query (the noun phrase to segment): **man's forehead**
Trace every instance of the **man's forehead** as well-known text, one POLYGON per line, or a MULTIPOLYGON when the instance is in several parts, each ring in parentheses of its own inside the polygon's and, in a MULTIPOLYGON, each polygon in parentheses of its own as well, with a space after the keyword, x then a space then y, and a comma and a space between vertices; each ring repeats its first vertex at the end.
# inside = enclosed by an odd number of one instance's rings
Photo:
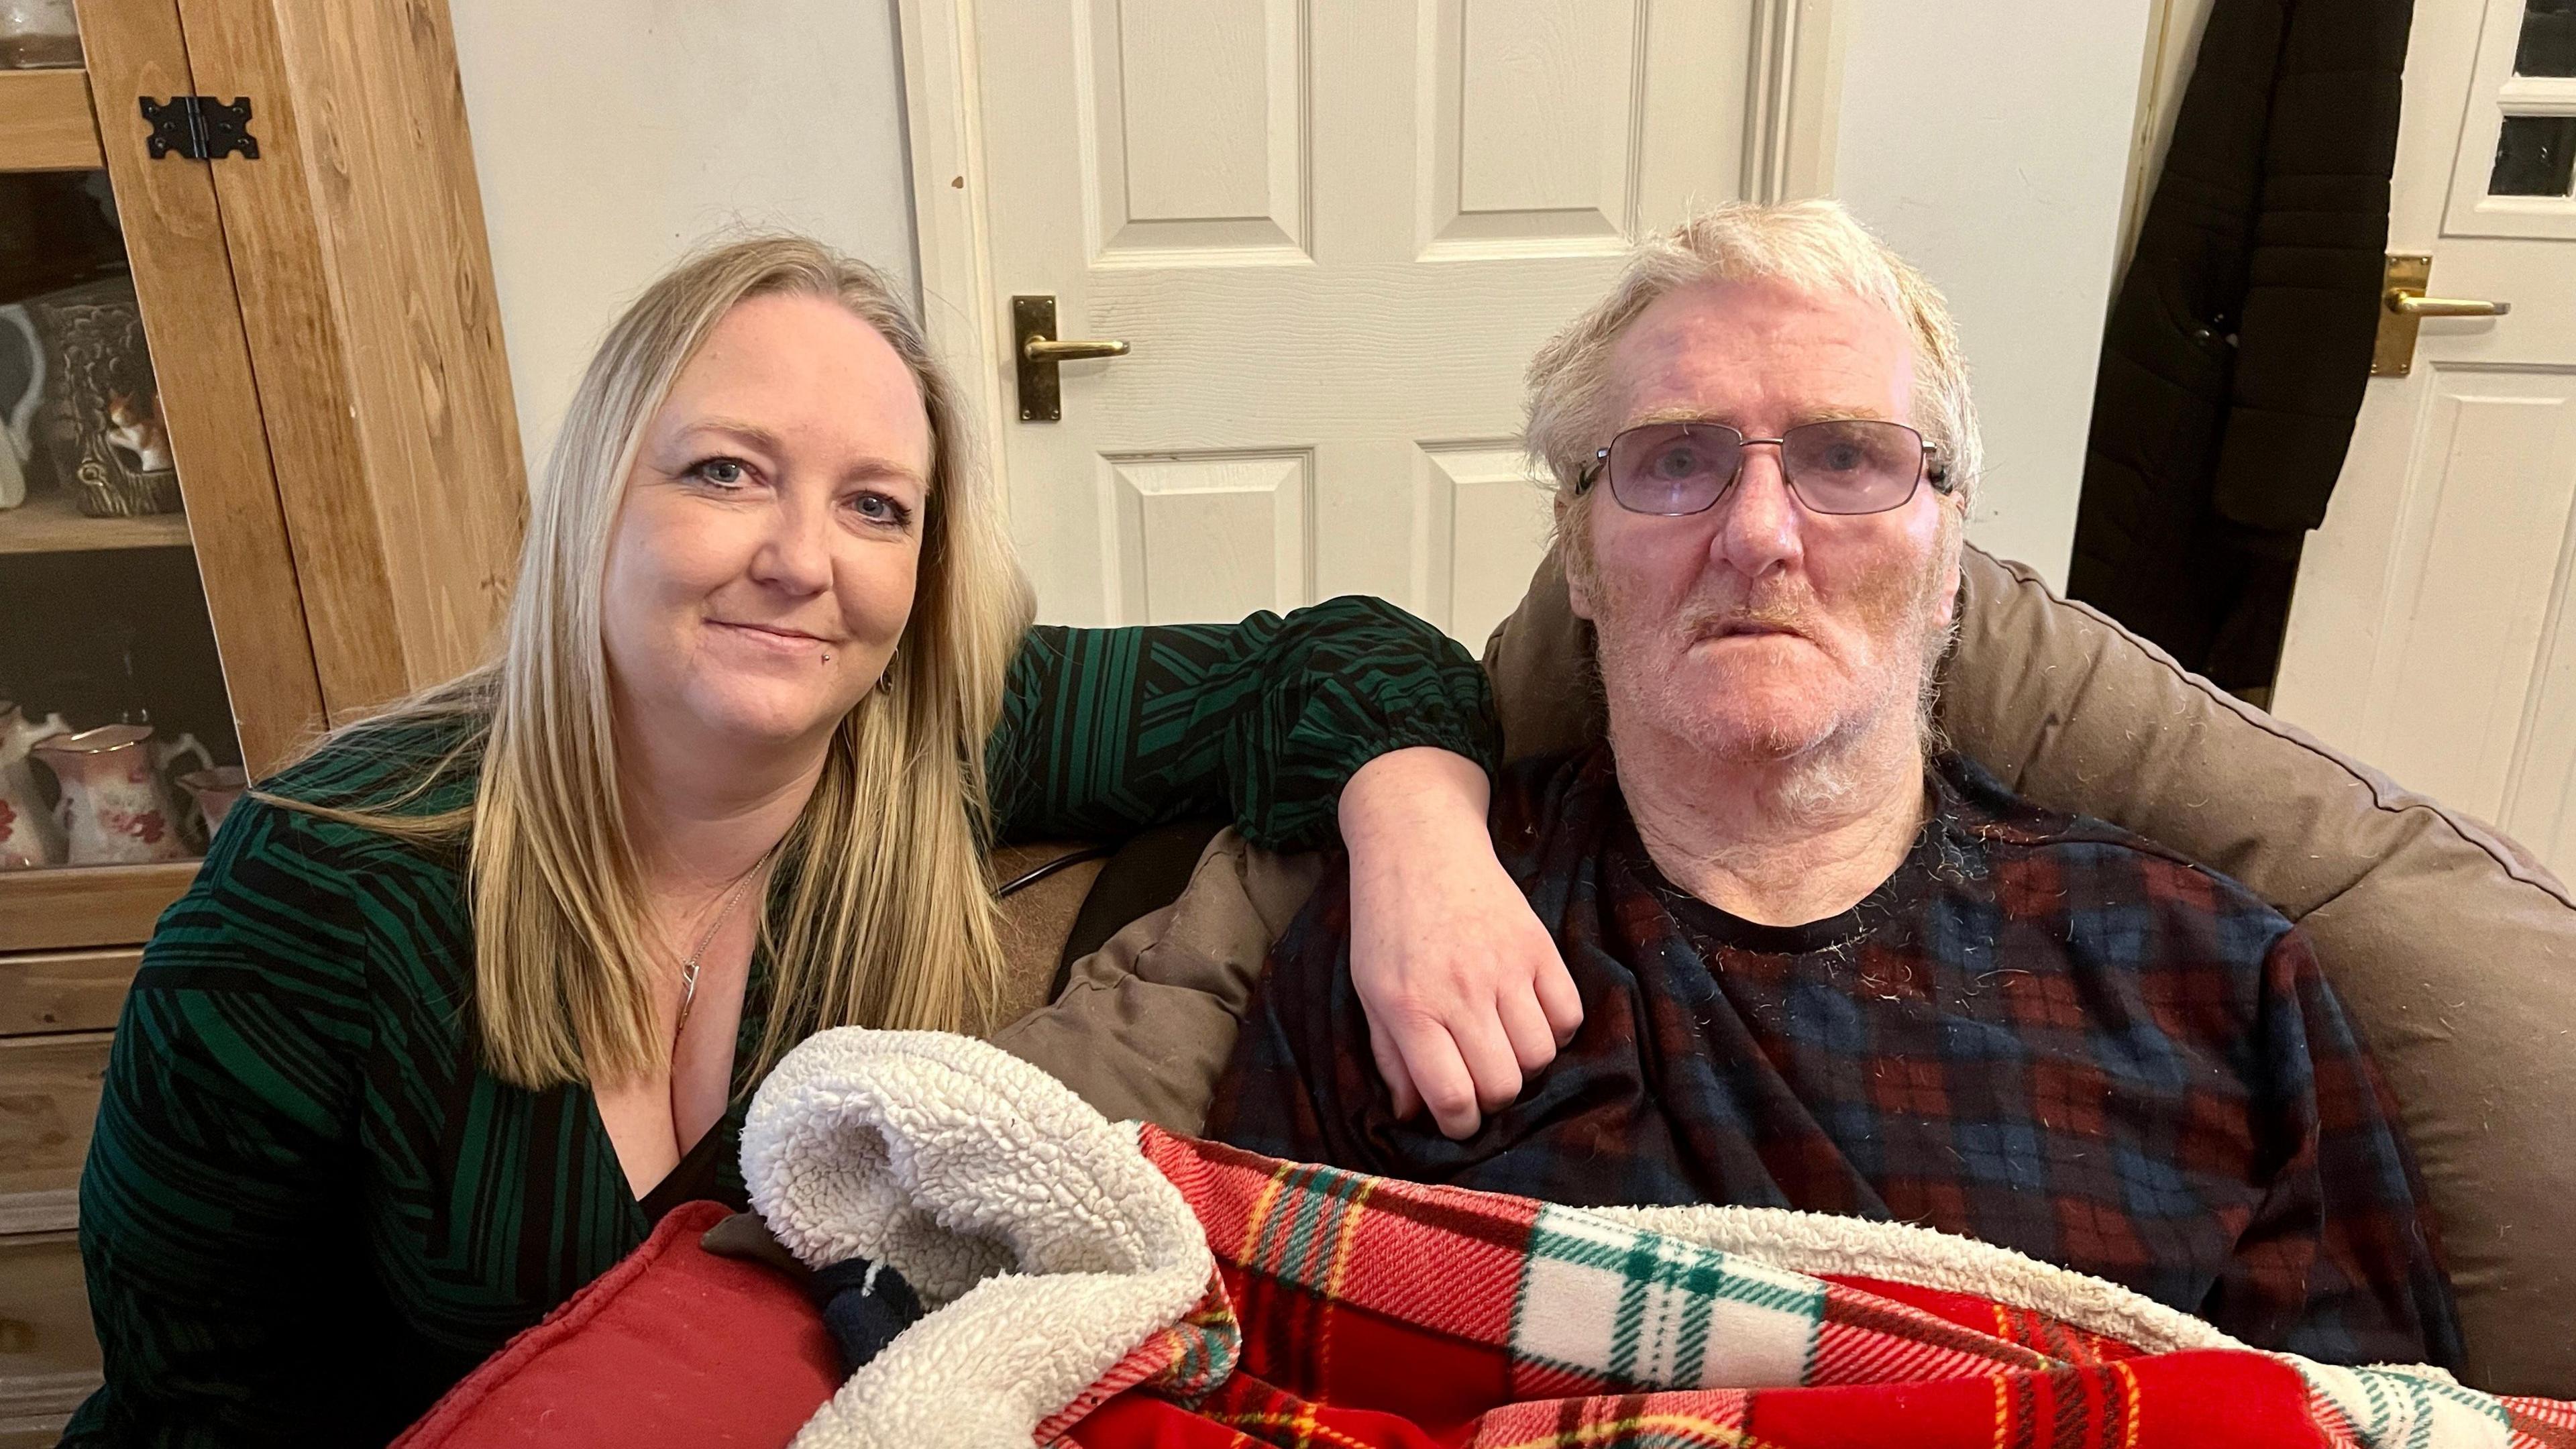
POLYGON ((1620 335, 1611 353, 1611 372, 1623 422, 1704 414, 1710 402, 1790 406, 1804 419, 1901 416, 1911 397, 1913 348, 1905 326, 1884 304, 1846 292, 1810 292, 1773 280, 1702 283, 1676 290, 1653 302, 1620 335))
POLYGON ((1629 324, 1622 336, 1634 336, 1650 329, 1704 326, 1738 328, 1750 325, 1809 326, 1841 331, 1904 331, 1900 319, 1883 300, 1841 287, 1815 288, 1775 276, 1732 279, 1714 278, 1679 285, 1652 300, 1629 324))

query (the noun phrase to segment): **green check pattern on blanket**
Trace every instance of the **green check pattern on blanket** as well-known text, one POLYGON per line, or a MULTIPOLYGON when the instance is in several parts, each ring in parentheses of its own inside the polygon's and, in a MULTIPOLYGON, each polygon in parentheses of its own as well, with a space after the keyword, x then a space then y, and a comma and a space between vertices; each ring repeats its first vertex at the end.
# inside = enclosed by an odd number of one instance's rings
POLYGON ((1115 1128, 1029 1065, 964 1038, 850 1030, 823 1034, 788 1057, 754 1106, 744 1168, 755 1202, 782 1242, 811 1265, 862 1255, 900 1270, 933 1308, 808 1423, 799 1445, 1043 1443, 1188 1449, 1322 1445, 1647 1449, 1651 1446, 2063 1446, 2074 1449, 2174 1446, 2576 1446, 2576 1405, 2482 1395, 2431 1369, 2345 1369, 2244 1348, 2205 1324, 2115 1285, 1922 1228, 1769 1208, 1578 1209, 1273 1160, 1131 1124, 1115 1128))

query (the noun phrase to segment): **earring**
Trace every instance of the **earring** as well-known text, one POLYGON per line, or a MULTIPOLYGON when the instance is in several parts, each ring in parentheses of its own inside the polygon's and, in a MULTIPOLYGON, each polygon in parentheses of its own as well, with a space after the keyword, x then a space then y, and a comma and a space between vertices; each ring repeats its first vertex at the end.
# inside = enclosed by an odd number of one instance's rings
POLYGON ((876 685, 877 693, 890 695, 894 688, 895 664, 900 650, 890 655, 885 669, 876 685))

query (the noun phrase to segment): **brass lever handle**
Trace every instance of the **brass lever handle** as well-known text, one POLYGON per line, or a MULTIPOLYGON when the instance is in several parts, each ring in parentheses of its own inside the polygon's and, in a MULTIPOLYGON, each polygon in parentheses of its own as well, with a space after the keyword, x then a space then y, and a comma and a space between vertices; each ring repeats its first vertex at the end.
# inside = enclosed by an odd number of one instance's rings
POLYGON ((1018 341, 1015 365, 1020 417, 1023 422, 1057 422, 1063 415, 1058 363, 1125 356, 1131 349, 1125 340, 1061 340, 1056 337, 1057 309, 1054 295, 1015 295, 1012 300, 1012 336, 1018 341))
POLYGON ((2382 302, 2370 373, 2373 377, 2402 377, 2410 374, 2421 320, 2427 317, 2502 317, 2511 311, 2509 302, 2427 296, 2432 256, 2421 253, 2388 253, 2384 263, 2382 302))
POLYGON ((1022 357, 1029 362, 1058 362, 1115 357, 1127 355, 1131 347, 1124 340, 1053 340, 1031 336, 1023 343, 1022 357))
POLYGON ((2401 316, 2420 318, 2434 317, 2505 316, 2512 310, 2510 302, 2475 299, 2458 299, 2427 297, 2391 289, 2384 301, 2389 310, 2401 316))

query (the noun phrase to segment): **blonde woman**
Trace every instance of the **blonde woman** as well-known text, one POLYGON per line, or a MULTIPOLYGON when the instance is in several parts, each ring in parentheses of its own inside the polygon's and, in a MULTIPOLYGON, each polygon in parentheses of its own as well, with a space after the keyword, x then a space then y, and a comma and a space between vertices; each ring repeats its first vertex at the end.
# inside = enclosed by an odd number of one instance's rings
POLYGON ((1551 949, 1484 843, 1490 697, 1464 652, 1397 610, 1355 599, 1230 627, 1036 631, 986 483, 966 460, 955 392, 877 276, 804 240, 766 238, 708 252, 652 286, 612 329, 579 388, 539 494, 500 659, 325 742, 230 817, 190 892, 160 922, 120 1026, 81 1196, 81 1239, 107 1375, 68 1442, 382 1443, 485 1355, 635 1247, 664 1208, 691 1197, 740 1198, 735 1142, 748 1092, 788 1045, 831 1024, 982 1030, 1001 958, 982 860, 988 835, 1121 832, 1169 816, 1225 809, 1256 840, 1313 846, 1342 824, 1362 869, 1383 882, 1382 937, 1448 946, 1384 951, 1381 968, 1478 1003, 1454 1038, 1469 1069, 1546 1059, 1578 1015, 1551 949))

